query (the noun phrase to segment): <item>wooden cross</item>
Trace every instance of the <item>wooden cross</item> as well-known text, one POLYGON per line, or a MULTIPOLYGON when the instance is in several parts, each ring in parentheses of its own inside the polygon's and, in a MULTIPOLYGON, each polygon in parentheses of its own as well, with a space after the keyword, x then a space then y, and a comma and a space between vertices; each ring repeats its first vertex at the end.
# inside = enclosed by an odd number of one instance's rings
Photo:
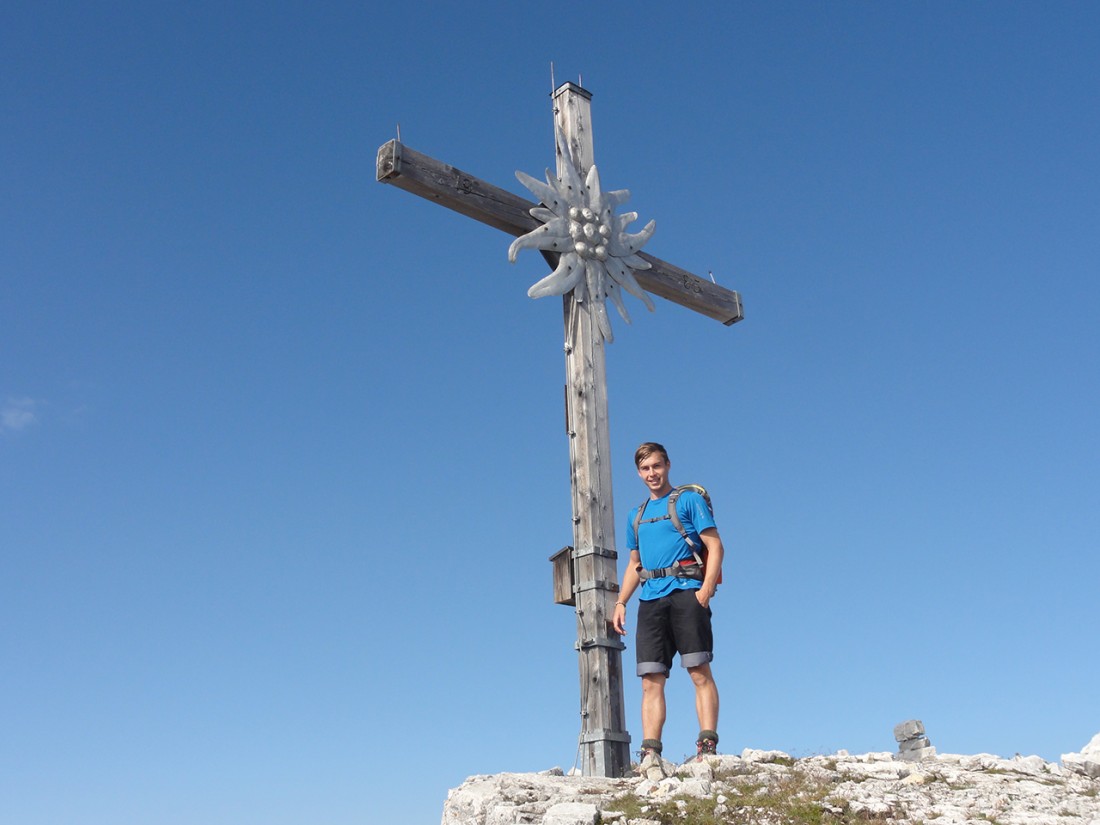
MULTIPOLYGON (((611 624, 618 583, 615 544, 604 342, 589 302, 577 302, 571 292, 565 296, 567 432, 569 437, 574 530, 573 571, 582 703, 580 745, 583 775, 622 777, 629 768, 629 737, 625 724, 621 651, 625 648, 611 624)), ((542 225, 529 212, 536 204, 413 150, 394 140, 381 146, 377 155, 377 180, 408 191, 518 237, 542 225)), ((644 253, 638 253, 652 268, 633 272, 644 290, 729 325, 744 318, 739 294, 644 253)), ((558 150, 558 175, 562 176, 562 163, 573 162, 583 180, 593 162, 590 92, 568 82, 553 92, 555 124, 561 131, 573 158, 563 158, 558 150)), ((553 268, 557 255, 543 253, 553 268)))

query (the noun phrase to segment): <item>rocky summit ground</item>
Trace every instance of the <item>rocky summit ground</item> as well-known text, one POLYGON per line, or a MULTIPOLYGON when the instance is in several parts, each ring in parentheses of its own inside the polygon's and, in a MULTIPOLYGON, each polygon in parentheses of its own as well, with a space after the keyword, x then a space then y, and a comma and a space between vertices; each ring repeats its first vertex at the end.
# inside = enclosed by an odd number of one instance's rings
POLYGON ((670 777, 608 779, 564 775, 560 768, 541 773, 474 776, 448 794, 441 825, 793 825, 1100 825, 1100 779, 1064 758, 1062 764, 1047 762, 1036 756, 1003 758, 987 754, 961 755, 942 754, 919 762, 900 761, 891 752, 850 755, 846 752, 796 759, 777 751, 746 750, 739 756, 716 756, 671 769, 670 777))

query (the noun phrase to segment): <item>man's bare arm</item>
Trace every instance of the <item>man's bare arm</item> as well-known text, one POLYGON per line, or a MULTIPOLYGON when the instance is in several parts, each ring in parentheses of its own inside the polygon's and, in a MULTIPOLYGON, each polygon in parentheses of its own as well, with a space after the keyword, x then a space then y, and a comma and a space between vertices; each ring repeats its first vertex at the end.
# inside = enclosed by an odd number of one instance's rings
POLYGON ((619 596, 614 610, 612 623, 615 631, 621 635, 626 635, 625 622, 625 606, 639 585, 640 579, 636 568, 640 565, 640 556, 638 550, 632 550, 630 555, 619 592, 619 596))
POLYGON ((707 550, 705 578, 700 589, 696 591, 696 596, 701 606, 707 607, 716 593, 718 581, 721 575, 724 552, 724 546, 716 528, 711 527, 702 531, 700 535, 707 550))

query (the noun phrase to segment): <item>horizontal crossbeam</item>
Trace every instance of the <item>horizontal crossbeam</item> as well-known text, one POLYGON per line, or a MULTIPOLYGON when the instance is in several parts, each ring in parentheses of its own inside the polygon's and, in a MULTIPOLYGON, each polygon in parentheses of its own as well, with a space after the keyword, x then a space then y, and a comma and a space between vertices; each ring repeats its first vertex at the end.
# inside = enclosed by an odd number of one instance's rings
MULTIPOLYGON (((528 213, 537 204, 409 148, 394 139, 379 147, 376 165, 378 181, 390 184, 515 236, 526 234, 542 224, 528 213)), ((633 270, 637 282, 647 291, 728 325, 744 319, 740 294, 645 253, 637 253, 652 265, 650 270, 633 270)))

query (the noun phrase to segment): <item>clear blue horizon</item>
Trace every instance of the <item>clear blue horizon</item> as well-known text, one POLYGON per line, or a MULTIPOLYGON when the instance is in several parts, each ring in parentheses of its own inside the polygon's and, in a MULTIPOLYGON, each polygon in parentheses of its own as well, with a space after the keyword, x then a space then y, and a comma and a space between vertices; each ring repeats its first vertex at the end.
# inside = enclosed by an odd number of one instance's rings
MULTIPOLYGON (((673 481, 707 485, 730 557, 715 609, 723 752, 777 748, 795 754, 894 750, 893 725, 919 717, 941 753, 1037 754, 1053 762, 1100 732, 1096 614, 1100 520, 1100 333, 1094 316, 1100 300, 1100 6, 1084 3, 765 3, 593 6, 564 21, 563 11, 516 4, 201 3, 179 6, 10 3, 0 13, 0 648, 3 663, 0 811, 18 825, 438 822, 447 790, 474 774, 572 767, 580 725, 574 613, 552 603, 550 555, 571 540, 560 301, 526 298, 546 267, 533 252, 507 263, 509 236, 374 180, 375 151, 399 130, 406 145, 523 196, 515 170, 538 176, 554 160, 549 70, 592 91, 595 152, 604 187, 631 189, 629 208, 658 227, 645 251, 741 292, 747 319, 729 328, 658 299, 654 314, 629 297, 632 326, 615 316, 608 371, 617 542, 628 512, 645 494, 630 460, 638 442, 658 439, 670 449, 673 481)), ((696 729, 689 680, 678 670, 671 678, 667 754, 692 752, 696 729)), ((628 728, 640 743, 637 679, 627 675, 628 728)))

